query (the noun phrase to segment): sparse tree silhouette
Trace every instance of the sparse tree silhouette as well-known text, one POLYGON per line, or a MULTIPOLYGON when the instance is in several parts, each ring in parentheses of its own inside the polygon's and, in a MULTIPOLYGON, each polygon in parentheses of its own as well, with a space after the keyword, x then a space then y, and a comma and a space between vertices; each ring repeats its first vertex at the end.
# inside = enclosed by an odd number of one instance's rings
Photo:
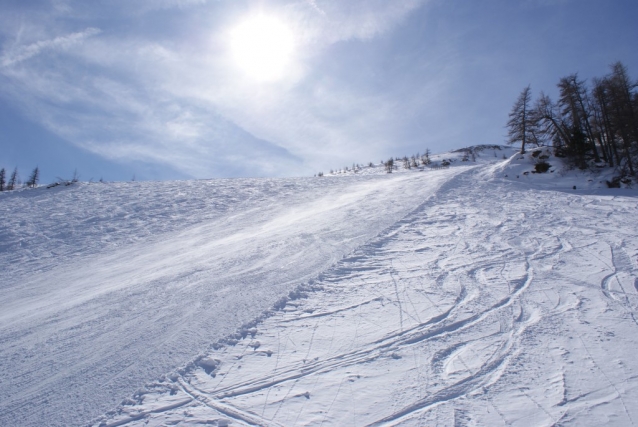
POLYGON ((410 162, 410 166, 414 168, 417 168, 418 166, 417 160, 418 154, 415 156, 416 155, 411 156, 410 162))
POLYGON ((411 168, 411 164, 407 156, 404 156, 402 160, 403 161, 403 165, 404 169, 409 169, 411 168))
POLYGON ((395 159, 391 158, 389 160, 385 162, 385 169, 387 173, 392 173, 394 165, 394 160, 395 159))
POLYGON ((18 171, 17 166, 12 173, 8 182, 7 186, 7 190, 14 190, 17 184, 18 180, 18 171))
POLYGON ((39 167, 36 167, 32 172, 27 181, 26 182, 26 186, 32 188, 36 188, 39 181, 39 175, 40 175, 39 171, 39 167))
POLYGON ((566 145, 569 138, 569 131, 557 112, 557 107, 549 97, 541 92, 540 96, 536 101, 533 112, 533 116, 537 127, 536 132, 536 136, 540 145, 551 143, 557 152, 562 149, 566 145))
POLYGON ((562 77, 557 85, 560 91, 560 95, 557 106, 565 128, 569 130, 569 136, 566 142, 566 148, 568 156, 573 159, 579 168, 585 168, 588 159, 591 154, 596 161, 600 161, 600 159, 593 135, 590 118, 591 116, 588 106, 589 102, 585 82, 578 80, 577 74, 573 74, 563 78, 562 77))
POLYGON ((508 142, 510 144, 521 142, 521 154, 525 154, 525 145, 535 139, 534 132, 535 123, 532 114, 530 114, 531 92, 531 87, 527 86, 520 94, 509 115, 510 118, 507 124, 509 137, 508 142))
POLYGON ((615 142, 614 134, 612 130, 610 105, 609 82, 607 79, 594 78, 592 91, 590 101, 590 106, 592 114, 592 128, 594 136, 600 146, 603 160, 613 167, 616 164, 620 164, 620 159, 615 142))
POLYGON ((629 175, 636 177, 636 163, 638 159, 638 83, 630 79, 626 68, 620 61, 611 65, 611 72, 602 78, 594 78, 589 89, 586 81, 579 79, 577 73, 559 79, 559 98, 555 104, 547 95, 541 93, 530 110, 530 87, 524 89, 513 108, 508 123, 510 143, 521 142, 521 152, 523 154, 525 145, 530 143, 552 145, 557 156, 563 156, 574 165, 583 169, 591 166, 591 162, 605 162, 608 166, 616 167, 621 177, 629 175))
POLYGON ((1 168, 3 169, 0 169, 0 192, 4 191, 5 190, 6 180, 6 173, 5 168, 1 168))
POLYGON ((421 156, 421 161, 424 166, 429 166, 431 163, 430 154, 431 154, 429 149, 426 149, 426 150, 422 157, 421 156))
POLYGON ((631 155, 635 156, 638 143, 638 118, 637 114, 638 106, 638 94, 635 89, 638 85, 638 83, 630 81, 626 67, 622 63, 618 62, 611 66, 612 72, 607 78, 608 89, 611 102, 611 122, 617 137, 620 140, 626 161, 630 174, 635 176, 634 161, 631 155))

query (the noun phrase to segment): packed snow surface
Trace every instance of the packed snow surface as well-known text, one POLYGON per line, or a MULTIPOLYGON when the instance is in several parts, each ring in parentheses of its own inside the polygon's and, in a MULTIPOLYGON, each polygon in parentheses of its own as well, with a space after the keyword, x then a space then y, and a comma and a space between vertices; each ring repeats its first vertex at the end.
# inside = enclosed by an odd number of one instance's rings
POLYGON ((255 426, 362 426, 481 425, 485 426, 638 425, 638 317, 638 193, 632 189, 605 190, 596 181, 574 190, 576 178, 566 173, 534 177, 524 157, 507 154, 509 159, 452 164, 459 167, 410 173, 288 180, 197 181, 188 183, 96 185, 24 192, 0 199, 1 212, 12 217, 0 230, 2 298, 0 308, 0 425, 81 425, 110 426, 255 426))
POLYGON ((0 230, 1 293, 0 316, 0 426, 80 425, 111 409, 145 383, 185 363, 206 347, 262 313, 297 285, 310 280, 424 202, 443 183, 462 169, 450 170, 426 178, 407 173, 389 180, 384 176, 338 179, 252 179, 157 183, 90 184, 5 194, 0 203, 2 222, 0 230))

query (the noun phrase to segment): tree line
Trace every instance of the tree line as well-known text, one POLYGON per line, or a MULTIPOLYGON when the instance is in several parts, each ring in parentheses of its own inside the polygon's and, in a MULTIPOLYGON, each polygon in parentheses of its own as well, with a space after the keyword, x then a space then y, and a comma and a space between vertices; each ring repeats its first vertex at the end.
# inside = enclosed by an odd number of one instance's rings
MULTIPOLYGON (((16 167, 11 174, 8 179, 5 168, 0 168, 0 192, 5 191, 11 191, 19 187, 22 183, 19 176, 18 172, 18 168, 16 167)), ((36 188, 39 182, 40 174, 39 167, 36 167, 30 174, 28 179, 24 183, 25 187, 36 188)))
POLYGON ((593 78, 590 84, 585 80, 580 80, 576 73, 562 78, 558 81, 559 97, 555 102, 542 91, 536 101, 532 100, 531 86, 527 86, 520 94, 510 113, 507 125, 510 144, 521 143, 521 154, 524 154, 527 146, 552 146, 556 156, 566 158, 571 165, 585 170, 593 164, 599 165, 604 164, 618 169, 621 177, 636 177, 638 162, 638 83, 631 80, 624 64, 617 62, 611 65, 610 73, 600 78, 593 78))
MULTIPOLYGON (((5 168, 0 168, 0 192, 14 190, 22 186, 29 188, 37 188, 40 181, 40 170, 38 166, 31 172, 27 180, 23 182, 20 178, 17 166, 7 180, 7 173, 5 168)), ((47 189, 53 188, 62 185, 68 186, 79 182, 80 176, 75 168, 71 179, 57 177, 56 181, 50 184, 46 185, 47 189)), ((104 181, 101 177, 98 182, 103 183, 104 181)), ((132 180, 135 181, 135 174, 132 180)), ((89 183, 93 182, 92 177, 89 183)))
MULTIPOLYGON (((392 173, 393 170, 397 170, 399 162, 402 162, 403 168, 408 169, 417 168, 423 166, 429 166, 433 163, 430 158, 431 153, 429 149, 426 149, 424 154, 422 155, 418 153, 409 157, 408 156, 391 158, 386 161, 382 160, 380 161, 379 165, 382 166, 387 173, 392 173)), ((347 165, 342 169, 335 169, 337 170, 330 169, 329 173, 332 175, 335 174, 339 174, 351 171, 358 173, 364 166, 359 164, 353 163, 351 170, 347 165)), ((373 162, 368 162, 367 167, 371 168, 376 166, 373 162)), ((324 172, 320 172, 314 176, 322 177, 324 176, 324 172)))

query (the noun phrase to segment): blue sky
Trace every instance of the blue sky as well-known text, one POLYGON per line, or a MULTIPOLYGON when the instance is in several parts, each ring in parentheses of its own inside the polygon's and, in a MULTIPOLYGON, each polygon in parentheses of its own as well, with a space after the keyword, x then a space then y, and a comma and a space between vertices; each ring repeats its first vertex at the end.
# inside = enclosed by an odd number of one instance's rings
POLYGON ((18 167, 23 178, 38 164, 44 182, 71 176, 76 167, 83 180, 175 179, 254 176, 307 176, 334 168, 429 150, 437 152, 474 144, 503 143, 508 112, 521 90, 530 83, 535 95, 542 90, 555 96, 558 78, 576 72, 584 79, 607 74, 609 63, 623 61, 633 77, 638 77, 638 25, 638 3, 630 0, 260 0, 123 0, 97 1, 63 0, 4 0, 0 5, 0 167, 18 167), (284 27, 294 43, 279 76, 264 81, 238 64, 233 42, 237 29, 256 15, 270 17, 284 27))

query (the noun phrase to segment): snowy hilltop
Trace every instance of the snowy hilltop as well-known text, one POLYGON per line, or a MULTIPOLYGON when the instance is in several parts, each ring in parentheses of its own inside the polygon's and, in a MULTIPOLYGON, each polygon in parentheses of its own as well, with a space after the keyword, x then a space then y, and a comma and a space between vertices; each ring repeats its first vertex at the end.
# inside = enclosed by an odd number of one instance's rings
POLYGON ((495 179, 514 180, 527 183, 537 188, 547 188, 560 189, 564 188, 593 190, 608 188, 632 188, 633 180, 620 178, 618 168, 593 163, 590 167, 579 169, 563 156, 556 156, 554 148, 545 146, 531 147, 522 155, 520 149, 510 146, 488 145, 478 145, 438 154, 431 154, 426 149, 426 153, 394 158, 376 163, 371 162, 367 165, 354 164, 350 167, 330 171, 326 176, 378 175, 392 173, 405 173, 431 171, 445 168, 465 166, 490 165, 483 175, 486 179, 495 179))
POLYGON ((637 425, 638 363, 635 357, 638 299, 638 190, 612 187, 613 170, 574 171, 547 150, 530 148, 522 155, 513 147, 479 146, 429 157, 430 164, 412 166, 411 157, 394 159, 391 174, 384 163, 360 166, 314 178, 209 180, 162 183, 80 184, 10 192, 0 196, 0 285, 3 297, 0 301, 0 425, 101 426, 268 426, 579 425, 637 425))

